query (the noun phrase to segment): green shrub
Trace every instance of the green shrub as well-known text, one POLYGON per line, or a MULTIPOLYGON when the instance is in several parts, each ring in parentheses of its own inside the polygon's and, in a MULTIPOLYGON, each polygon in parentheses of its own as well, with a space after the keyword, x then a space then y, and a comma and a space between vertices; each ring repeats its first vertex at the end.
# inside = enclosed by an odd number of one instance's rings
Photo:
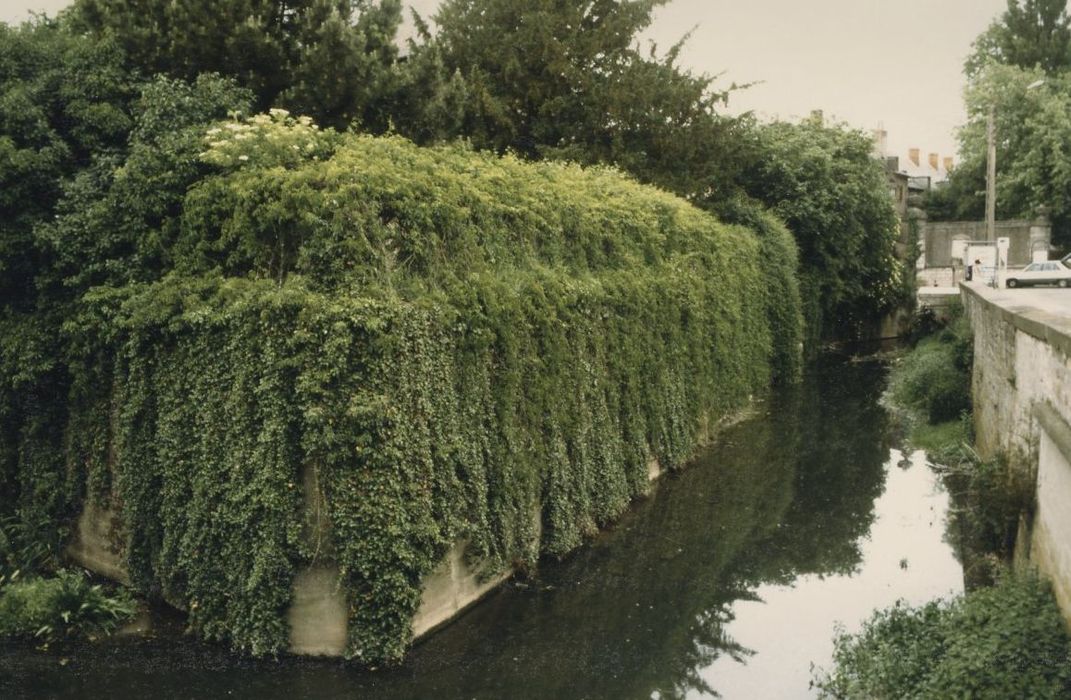
POLYGON ((774 380, 783 383, 793 383, 801 378, 804 352, 816 352, 818 345, 816 336, 810 346, 805 345, 804 313, 798 276, 799 268, 799 254, 792 234, 779 219, 756 203, 734 198, 719 207, 719 215, 729 222, 745 226, 757 233, 760 243, 760 253, 766 280, 763 289, 772 342, 771 369, 774 380))
POLYGON ((970 416, 964 413, 959 419, 947 421, 935 424, 921 423, 911 426, 910 441, 913 446, 926 452, 932 461, 944 465, 958 462, 962 457, 963 446, 971 443, 970 416))
POLYGON ((957 315, 946 327, 920 341, 893 371, 890 380, 890 392, 894 402, 903 407, 919 411, 931 425, 960 418, 961 413, 971 410, 970 390, 972 357, 972 338, 969 323, 962 315, 957 315))
POLYGON ((825 698, 1066 698, 1071 692, 1071 640, 1049 587, 1034 576, 1008 577, 994 587, 981 589, 947 602, 932 602, 915 609, 902 603, 875 613, 858 635, 839 634, 835 641, 834 670, 819 674, 815 682, 825 698))
POLYGON ((106 593, 100 585, 91 585, 84 575, 71 571, 61 571, 55 578, 34 578, 13 582, 0 589, 0 636, 32 637, 50 639, 73 635, 85 636, 110 633, 132 617, 135 611, 134 601, 123 588, 112 594, 106 593))
POLYGON ((50 563, 54 562, 57 549, 58 534, 48 521, 41 519, 41 515, 37 513, 37 519, 30 521, 12 516, 0 517, 0 586, 23 577, 31 575, 50 563))

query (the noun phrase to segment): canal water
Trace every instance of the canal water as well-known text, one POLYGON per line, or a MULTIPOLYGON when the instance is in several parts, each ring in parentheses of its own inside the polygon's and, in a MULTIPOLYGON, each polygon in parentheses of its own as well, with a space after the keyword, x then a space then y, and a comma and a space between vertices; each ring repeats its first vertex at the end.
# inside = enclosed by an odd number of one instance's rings
POLYGON ((829 361, 818 366, 802 387, 781 391, 762 404, 760 414, 731 428, 686 471, 668 477, 613 528, 562 562, 543 562, 535 579, 504 585, 454 623, 417 645, 400 668, 364 671, 335 660, 250 660, 181 635, 181 620, 159 615, 152 635, 40 650, 6 641, 0 648, 0 697, 7 698, 320 698, 537 698, 542 699, 811 698, 812 667, 829 667, 836 627, 855 631, 873 610, 902 598, 915 604, 962 590, 962 571, 944 535, 948 498, 921 453, 905 454, 879 401, 886 375, 881 364, 829 361))

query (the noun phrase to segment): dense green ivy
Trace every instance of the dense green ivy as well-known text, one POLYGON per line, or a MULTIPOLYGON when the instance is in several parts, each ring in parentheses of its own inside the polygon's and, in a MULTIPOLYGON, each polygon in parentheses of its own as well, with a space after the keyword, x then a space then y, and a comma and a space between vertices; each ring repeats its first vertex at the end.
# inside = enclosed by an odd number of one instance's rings
POLYGON ((338 135, 278 112, 213 128, 200 158, 215 170, 189 188, 157 256, 174 264, 162 278, 90 288, 66 326, 73 383, 65 439, 45 471, 70 491, 66 513, 84 490, 122 514, 129 574, 136 588, 183 606, 197 632, 259 654, 285 650, 293 576, 308 563, 336 564, 350 605, 350 655, 371 664, 403 654, 425 577, 455 542, 466 541, 472 561, 487 574, 569 552, 647 490, 650 458, 673 470, 684 463, 718 419, 741 408, 775 376, 798 377, 801 326, 793 244, 782 226, 759 212, 755 229, 725 225, 671 195, 636 184, 613 171, 499 158, 458 148, 421 149, 402 139, 338 135), (310 499, 326 504, 327 527, 311 527, 305 510, 310 499))

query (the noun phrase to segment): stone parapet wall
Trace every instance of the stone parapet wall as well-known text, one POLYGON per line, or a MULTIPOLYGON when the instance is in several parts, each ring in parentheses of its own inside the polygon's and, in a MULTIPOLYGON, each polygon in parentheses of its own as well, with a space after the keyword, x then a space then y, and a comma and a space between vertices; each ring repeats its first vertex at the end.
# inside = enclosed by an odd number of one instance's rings
POLYGON ((1038 454, 1037 507, 1030 542, 1030 557, 1050 578, 1057 601, 1067 617, 1071 620, 1071 531, 1071 440, 1071 427, 1059 415, 1051 404, 1041 404, 1037 412, 1041 429, 1038 454))
POLYGON ((1064 420, 1071 422, 1071 330, 1067 321, 1040 310, 995 300, 1002 296, 984 287, 963 284, 961 288, 965 309, 974 330, 974 350, 975 364, 971 391, 974 404, 974 420, 979 450, 983 457, 991 457, 999 453, 1011 455, 1017 453, 1029 454, 1038 448, 1038 427, 1035 409, 1040 403, 1049 402, 1064 420))
POLYGON ((1016 561, 1029 561, 1050 579, 1065 617, 1071 625, 1071 317, 1035 309, 1005 292, 963 284, 961 288, 964 305, 974 332, 974 369, 972 379, 973 416, 977 450, 984 459, 1005 456, 1013 468, 1025 471, 1036 483, 1036 506, 1026 536, 1019 539, 1030 551, 1016 553, 1016 561))

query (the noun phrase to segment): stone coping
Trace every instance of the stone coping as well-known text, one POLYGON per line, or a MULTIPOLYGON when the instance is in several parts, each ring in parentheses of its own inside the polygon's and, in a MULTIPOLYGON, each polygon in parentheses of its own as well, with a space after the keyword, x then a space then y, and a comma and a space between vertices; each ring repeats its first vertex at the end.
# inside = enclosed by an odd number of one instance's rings
MULTIPOLYGON (((1000 313, 1004 321, 1021 331, 1048 344, 1071 359, 1071 311, 1067 316, 1063 316, 1033 307, 1026 303, 1004 298, 1000 290, 960 282, 961 295, 972 297, 1000 313)), ((1071 292, 1067 298, 1071 309, 1071 292)))

